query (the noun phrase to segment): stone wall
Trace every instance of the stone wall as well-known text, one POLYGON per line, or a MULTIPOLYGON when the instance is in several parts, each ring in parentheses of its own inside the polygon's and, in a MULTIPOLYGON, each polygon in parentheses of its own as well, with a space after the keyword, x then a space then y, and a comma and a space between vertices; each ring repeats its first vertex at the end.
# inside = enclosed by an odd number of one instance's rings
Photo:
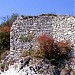
MULTIPOLYGON (((43 33, 49 34, 59 41, 63 40, 67 40, 67 39, 71 40, 74 45, 75 43, 75 18, 74 16, 62 15, 47 14, 41 14, 43 15, 35 16, 23 16, 23 15, 16 18, 18 19, 14 22, 13 23, 12 28, 11 26, 10 39, 10 54, 15 56, 19 56, 17 55, 21 54, 22 50, 27 48, 29 47, 29 43, 25 43, 21 42, 19 38, 20 38, 21 35, 24 35, 25 36, 31 31, 35 33, 35 37, 39 36, 42 32, 43 33)), ((34 43, 34 39, 33 42, 32 44, 36 45, 34 43)))

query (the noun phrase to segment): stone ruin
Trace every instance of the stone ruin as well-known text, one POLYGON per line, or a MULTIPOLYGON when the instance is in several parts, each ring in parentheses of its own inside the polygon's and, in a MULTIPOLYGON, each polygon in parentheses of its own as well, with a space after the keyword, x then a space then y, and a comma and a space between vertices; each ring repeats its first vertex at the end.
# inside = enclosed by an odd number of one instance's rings
MULTIPOLYGON (((71 41, 75 47, 75 18, 74 16, 64 15, 47 14, 41 14, 43 15, 35 16, 25 16, 21 15, 23 16, 18 16, 15 22, 14 21, 11 28, 10 37, 10 54, 15 57, 16 56, 20 55, 22 51, 23 50, 29 47, 29 43, 25 43, 21 42, 19 38, 20 38, 21 34, 22 35, 26 36, 29 32, 31 32, 35 33, 35 37, 38 37, 41 33, 45 33, 50 35, 51 36, 55 39, 59 41, 64 40, 71 40, 71 41)), ((32 44, 35 45, 34 40, 33 40, 32 44)), ((74 54, 75 56, 75 52, 74 50, 74 54)))

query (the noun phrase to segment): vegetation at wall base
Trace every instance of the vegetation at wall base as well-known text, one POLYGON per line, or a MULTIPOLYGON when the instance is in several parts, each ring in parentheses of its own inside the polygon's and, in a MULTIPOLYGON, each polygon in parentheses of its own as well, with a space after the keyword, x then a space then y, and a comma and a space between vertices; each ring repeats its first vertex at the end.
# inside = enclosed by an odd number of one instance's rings
POLYGON ((72 50, 71 44, 72 43, 68 40, 61 41, 59 42, 55 40, 51 37, 45 34, 43 34, 41 35, 37 38, 38 46, 40 49, 41 50, 43 50, 44 54, 44 58, 45 58, 51 61, 51 64, 56 66, 61 67, 66 65, 66 62, 68 65, 68 61, 71 60, 69 59, 73 57, 69 56, 69 54, 72 55, 70 54, 72 50))
POLYGON ((2 19, 3 22, 0 24, 0 60, 2 58, 1 55, 2 57, 3 53, 10 50, 10 29, 12 25, 12 24, 16 19, 18 15, 19 14, 13 14, 9 17, 10 16, 2 17, 0 19, 2 19))

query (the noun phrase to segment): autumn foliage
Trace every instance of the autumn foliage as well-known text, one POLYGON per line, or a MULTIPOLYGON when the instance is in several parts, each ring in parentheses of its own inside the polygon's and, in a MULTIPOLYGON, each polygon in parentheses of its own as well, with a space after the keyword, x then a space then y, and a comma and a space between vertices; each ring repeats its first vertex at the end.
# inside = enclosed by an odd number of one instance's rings
POLYGON ((4 26, 5 27, 1 28, 2 30, 0 32, 0 50, 7 49, 9 50, 10 40, 10 27, 4 26))
POLYGON ((10 50, 10 29, 12 25, 12 24, 16 19, 18 15, 19 14, 12 14, 11 16, 1 17, 0 18, 1 20, 2 18, 2 23, 0 25, 0 60, 2 58, 1 55, 6 51, 10 50))
POLYGON ((57 60, 61 59, 65 59, 68 60, 69 58, 68 54, 71 50, 71 46, 70 41, 64 41, 66 40, 58 42, 51 37, 45 34, 40 35, 37 39, 38 45, 38 47, 44 52, 45 56, 44 57, 52 60, 53 59, 57 60))
POLYGON ((4 32, 5 32, 9 33, 10 31, 10 27, 9 26, 5 26, 4 28, 4 32))
POLYGON ((18 14, 15 13, 14 15, 14 13, 10 16, 8 16, 0 18, 0 19, 4 20, 3 21, 0 26, 0 53, 4 52, 5 49, 9 50, 10 48, 10 29, 12 25, 12 24, 16 19, 18 15, 18 14))

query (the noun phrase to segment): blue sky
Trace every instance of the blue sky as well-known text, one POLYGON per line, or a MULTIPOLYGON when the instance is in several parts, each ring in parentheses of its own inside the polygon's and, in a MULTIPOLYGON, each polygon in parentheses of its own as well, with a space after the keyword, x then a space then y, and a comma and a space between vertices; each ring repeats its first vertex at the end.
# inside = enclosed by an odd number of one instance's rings
POLYGON ((10 15, 13 13, 16 13, 26 15, 38 15, 44 13, 49 13, 64 14, 75 15, 75 10, 74 6, 75 0, 0 0, 0 17, 10 15))

